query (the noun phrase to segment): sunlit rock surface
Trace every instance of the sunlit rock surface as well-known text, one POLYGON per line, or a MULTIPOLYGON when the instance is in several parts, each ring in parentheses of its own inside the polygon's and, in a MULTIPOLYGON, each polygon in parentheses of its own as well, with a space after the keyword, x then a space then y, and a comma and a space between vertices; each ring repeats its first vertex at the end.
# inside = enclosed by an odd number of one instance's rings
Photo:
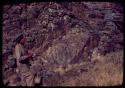
POLYGON ((15 38, 18 34, 23 32, 28 40, 25 45, 25 49, 27 50, 34 46, 34 52, 36 55, 31 63, 31 68, 32 74, 38 74, 41 79, 39 86, 108 86, 121 85, 123 82, 123 6, 119 3, 97 2, 59 2, 61 3, 53 2, 34 2, 29 4, 23 3, 11 5, 3 5, 3 16, 2 20, 3 36, 2 38, 3 42, 2 46, 3 54, 2 53, 3 67, 2 71, 3 73, 3 81, 4 85, 11 86, 15 86, 22 85, 20 82, 20 76, 15 73, 13 68, 15 61, 10 59, 14 52, 13 52, 15 44, 13 42, 15 38))

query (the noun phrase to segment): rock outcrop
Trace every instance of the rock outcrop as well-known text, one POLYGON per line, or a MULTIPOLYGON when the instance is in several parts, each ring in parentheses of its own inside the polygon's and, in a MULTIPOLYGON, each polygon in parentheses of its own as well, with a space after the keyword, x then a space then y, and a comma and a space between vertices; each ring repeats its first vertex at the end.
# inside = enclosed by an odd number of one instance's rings
MULTIPOLYGON (((11 5, 3 5, 3 17, 2 21, 3 29, 3 38, 2 36, 3 44, 2 48, 3 50, 3 56, 2 54, 3 60, 3 80, 4 84, 9 86, 14 85, 21 85, 18 77, 12 77, 17 74, 14 72, 15 64, 14 60, 8 58, 13 55, 14 51, 14 45, 15 47, 14 41, 16 36, 20 33, 24 33, 28 41, 25 45, 25 49, 27 50, 34 47, 34 53, 37 54, 33 57, 33 61, 31 63, 31 68, 32 74, 36 75, 37 74, 42 80, 39 85, 44 86, 61 86, 68 85, 66 80, 73 78, 72 80, 77 79, 73 77, 78 77, 83 74, 89 77, 84 80, 81 76, 81 82, 75 83, 71 82, 72 84, 77 86, 82 85, 82 86, 87 85, 97 85, 92 83, 94 79, 98 75, 94 75, 96 71, 99 73, 94 67, 96 66, 96 63, 104 62, 109 60, 112 64, 114 60, 116 61, 112 66, 117 63, 116 58, 120 59, 121 62, 118 60, 121 70, 122 68, 122 61, 120 56, 116 55, 115 57, 109 55, 113 53, 119 54, 117 53, 123 51, 123 9, 121 5, 117 3, 101 2, 34 2, 32 3, 23 3, 11 5), (92 77, 85 74, 90 74, 92 71, 94 76, 92 80, 92 77), (114 57, 111 59, 106 59, 107 54, 110 57, 114 57), (13 81, 12 84, 10 80, 17 80, 18 82, 13 81), (88 80, 89 83, 85 82, 88 80)), ((113 85, 119 85, 119 83, 113 82, 112 86, 113 85)), ((111 85, 106 83, 105 83, 101 85, 111 85)))

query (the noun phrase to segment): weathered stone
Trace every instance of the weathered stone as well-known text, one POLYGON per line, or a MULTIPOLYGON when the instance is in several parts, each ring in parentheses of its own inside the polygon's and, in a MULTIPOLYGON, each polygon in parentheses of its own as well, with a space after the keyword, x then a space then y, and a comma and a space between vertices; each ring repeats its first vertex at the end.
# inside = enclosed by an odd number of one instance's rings
MULTIPOLYGON (((40 2, 38 3, 36 2, 26 4, 22 3, 13 5, 3 5, 3 18, 2 22, 3 26, 3 44, 2 48, 5 50, 11 49, 11 51, 3 51, 2 55, 3 59, 3 71, 4 79, 6 85, 18 85, 19 84, 13 81, 18 79, 12 77, 11 83, 9 84, 9 76, 15 75, 14 71, 13 66, 15 62, 12 60, 8 59, 8 55, 14 54, 14 50, 15 44, 11 44, 15 41, 11 41, 15 38, 15 36, 22 32, 26 33, 25 37, 31 37, 31 42, 27 41, 25 48, 27 50, 33 47, 33 51, 36 55, 32 59, 30 62, 30 69, 33 74, 38 75, 38 77, 42 79, 39 84, 43 86, 53 86, 64 85, 64 81, 71 79, 69 78, 78 77, 86 71, 84 79, 90 75, 87 74, 93 70, 93 66, 95 66, 95 59, 101 60, 100 58, 113 52, 117 52, 123 49, 123 10, 122 6, 118 3, 111 3, 105 2, 101 3, 95 2, 70 2, 72 3, 66 2, 40 2), (39 48, 36 53, 35 48, 39 48), (8 62, 7 64, 6 59, 8 62), (82 64, 85 63, 85 65, 82 64)), ((79 85, 80 79, 78 83, 70 82, 74 85, 79 85)), ((89 80, 93 79, 95 84, 95 79, 96 77, 90 77, 89 80)), ((87 80, 81 82, 83 85, 89 81, 87 80)), ((116 59, 115 64, 119 63, 116 59)), ((91 84, 90 81, 87 85, 91 84)), ((120 69, 121 64, 120 62, 120 69)), ((97 72, 100 73, 102 72, 97 72)))
POLYGON ((13 56, 9 56, 8 59, 8 64, 10 68, 16 68, 16 60, 13 56))
POLYGON ((63 43, 57 43, 55 44, 46 51, 47 56, 49 60, 49 61, 53 60, 57 62, 59 64, 66 64, 70 62, 74 57, 76 55, 77 55, 81 48, 85 46, 84 45, 86 42, 88 38, 88 37, 87 33, 82 33, 78 35, 76 34, 77 35, 73 34, 75 35, 71 34, 70 34, 66 36, 64 36, 66 37, 62 39, 64 40, 59 42, 61 42, 66 41, 63 43), (77 41, 80 40, 82 41, 77 41))

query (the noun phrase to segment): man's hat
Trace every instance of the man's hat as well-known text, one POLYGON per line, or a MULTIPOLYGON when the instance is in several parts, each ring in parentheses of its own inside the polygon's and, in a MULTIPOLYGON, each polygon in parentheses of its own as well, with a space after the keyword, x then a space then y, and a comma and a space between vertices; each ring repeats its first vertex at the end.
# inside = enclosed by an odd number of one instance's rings
POLYGON ((14 41, 15 42, 19 43, 22 38, 23 40, 24 34, 22 33, 18 35, 17 36, 14 41))

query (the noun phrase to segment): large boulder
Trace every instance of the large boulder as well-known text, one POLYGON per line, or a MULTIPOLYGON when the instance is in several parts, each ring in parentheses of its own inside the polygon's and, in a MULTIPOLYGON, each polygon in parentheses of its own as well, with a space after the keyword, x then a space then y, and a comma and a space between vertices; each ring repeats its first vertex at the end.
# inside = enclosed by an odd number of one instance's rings
POLYGON ((54 63, 54 62, 58 64, 67 64, 71 62, 69 61, 72 61, 77 54, 78 54, 82 47, 84 47, 84 45, 85 45, 88 38, 89 37, 87 32, 81 33, 83 32, 79 33, 76 33, 76 34, 72 31, 70 32, 68 33, 70 34, 68 34, 64 36, 63 36, 62 40, 53 42, 53 45, 47 49, 45 53, 46 57, 46 61, 47 60, 50 62, 54 63))

